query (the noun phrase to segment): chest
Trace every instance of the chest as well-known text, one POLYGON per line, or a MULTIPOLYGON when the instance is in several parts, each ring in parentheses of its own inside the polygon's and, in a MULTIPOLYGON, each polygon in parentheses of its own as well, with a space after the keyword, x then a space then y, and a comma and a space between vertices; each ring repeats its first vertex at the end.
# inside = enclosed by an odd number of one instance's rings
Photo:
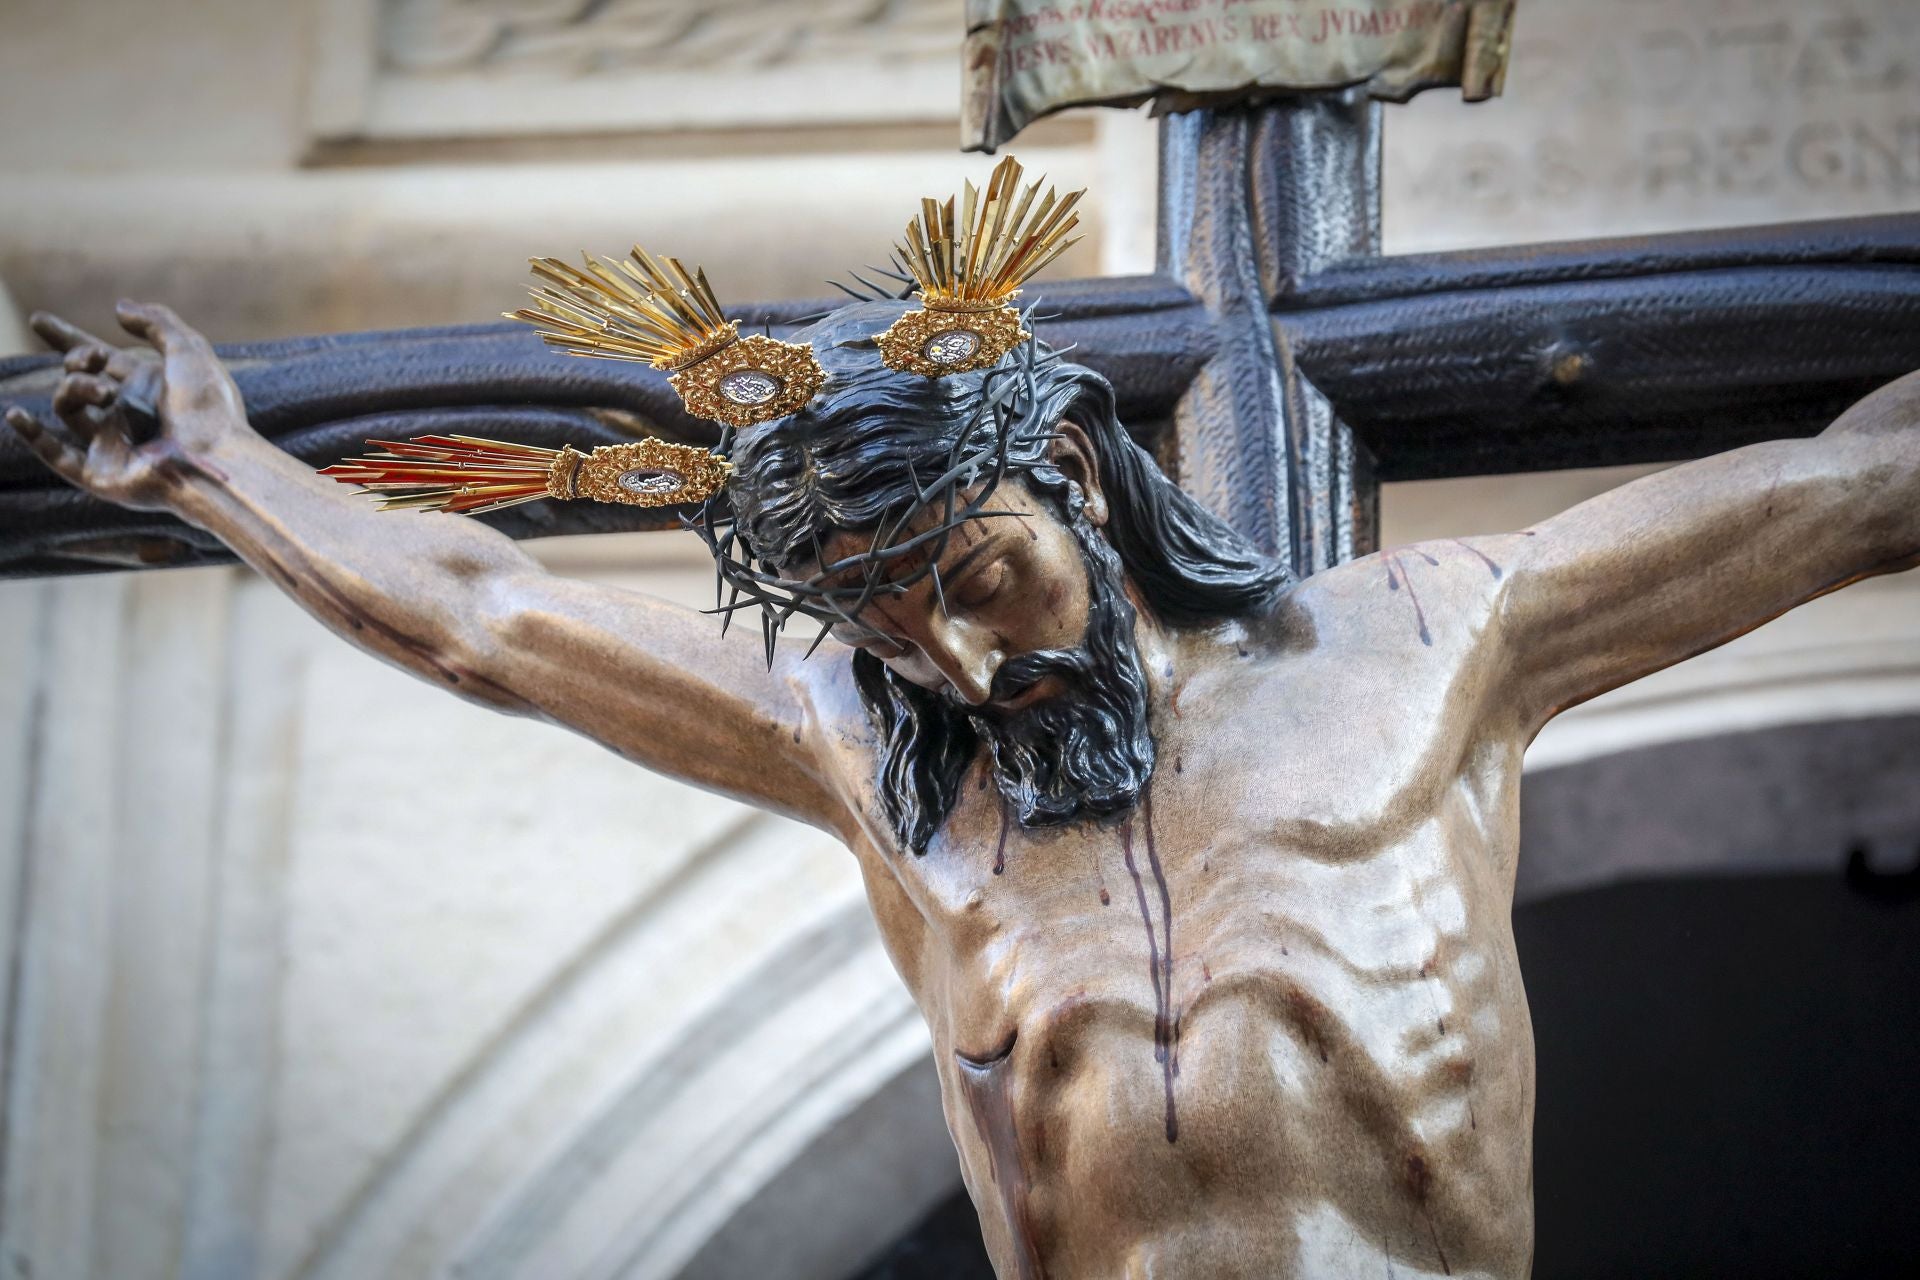
POLYGON ((1151 879, 1155 869, 1184 882, 1205 874, 1235 878, 1273 864, 1276 854, 1329 863, 1352 862, 1394 844, 1465 790, 1470 796, 1489 796, 1504 783, 1505 757, 1473 750, 1471 717, 1457 709, 1463 698, 1445 681, 1427 680, 1403 692, 1391 689, 1398 663, 1361 655, 1343 663, 1298 661, 1278 673, 1255 664, 1204 671, 1170 682, 1154 718, 1155 768, 1144 800, 1124 819, 1037 829, 1024 827, 1004 807, 984 755, 976 761, 944 826, 923 857, 898 859, 897 870, 930 922, 953 923, 992 912, 989 901, 1037 894, 1062 911, 1091 885, 1112 895, 1131 880, 1130 861, 1151 879), (1015 864, 1024 874, 1006 879, 1015 864))
MULTIPOLYGON (((1459 958, 1485 949, 1479 936, 1505 920, 1498 882, 1486 871, 1513 840, 1512 805, 1485 802, 1480 781, 1462 773, 1354 778, 1344 791, 1226 757, 1198 770, 1178 755, 1165 759, 1144 801, 1122 820, 1033 831, 1008 818, 990 787, 976 792, 985 812, 954 822, 923 858, 895 868, 916 908, 896 942, 912 948, 917 991, 939 1038, 964 1055, 987 1056, 1019 1023, 1102 1009, 1152 1038, 1248 982, 1300 1009, 1368 1010, 1360 1019, 1390 1039, 1407 1019, 1427 1020, 1448 1001, 1427 989, 1446 985, 1459 958)), ((1207 744, 1196 754, 1203 762, 1218 748, 1207 744)))
MULTIPOLYGON (((1159 785, 1126 822, 1038 835, 1014 827, 976 855, 985 873, 927 926, 920 996, 954 1100, 972 1107, 979 1082, 990 1081, 1035 1194, 1033 1217, 1101 1186, 1113 1213, 1143 1223, 1165 1208, 1165 1190, 1191 1179, 1257 1184, 1268 1210, 1328 1152, 1368 1151, 1357 1165, 1394 1196, 1411 1152, 1438 1178, 1480 1177, 1484 1139, 1518 1126, 1523 1061, 1508 1049, 1525 1012, 1501 902, 1473 868, 1484 860, 1480 833, 1456 787, 1425 801, 1422 816, 1367 850, 1339 840, 1301 847, 1267 834, 1252 838, 1203 821, 1196 809, 1214 793, 1159 785)), ((976 1129, 961 1108, 955 1131, 979 1185, 998 1185, 992 1160, 971 1144, 976 1129)))
POLYGON ((1123 987, 1137 996, 1151 969, 1172 965, 1180 973, 1160 979, 1159 1005, 1195 995, 1186 985, 1212 972, 1297 959, 1289 936, 1307 936, 1348 970, 1420 968, 1436 930, 1460 928, 1463 901, 1499 898, 1481 871, 1501 863, 1517 838, 1518 746, 1489 742, 1482 733, 1472 651, 1368 645, 1358 636, 1337 635, 1283 654, 1227 653, 1222 661, 1163 671, 1154 714, 1155 769, 1142 802, 1123 818, 1029 830, 1006 812, 983 754, 964 780, 956 803, 925 855, 874 857, 895 908, 879 912, 897 961, 931 1015, 944 1008, 961 1051, 984 1050, 1005 1030, 1003 1012, 1123 987))

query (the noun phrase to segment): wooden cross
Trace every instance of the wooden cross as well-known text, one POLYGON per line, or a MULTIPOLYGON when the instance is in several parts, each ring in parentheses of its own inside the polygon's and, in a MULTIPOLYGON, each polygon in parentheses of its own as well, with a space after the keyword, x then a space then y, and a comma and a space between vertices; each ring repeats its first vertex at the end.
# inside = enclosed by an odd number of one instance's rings
MULTIPOLYGON (((1864 392, 1920 365, 1920 215, 1901 215, 1651 237, 1400 257, 1379 256, 1381 107, 1356 94, 1325 94, 1248 108, 1172 114, 1162 124, 1158 271, 1151 276, 1036 283, 1047 319, 1040 333, 1115 383, 1122 419, 1178 480, 1255 541, 1305 573, 1371 550, 1376 537, 1378 482, 1683 459, 1766 438, 1815 432, 1864 392)), ((556 358, 520 325, 488 325, 280 340, 223 347, 256 428, 315 466, 358 452, 363 439, 461 431, 551 446, 614 442, 640 432, 709 442, 713 427, 685 416, 663 375, 639 366, 556 358)), ((59 484, 12 438, 0 438, 0 576, 225 561, 224 548, 168 516, 118 510, 59 484)), ((537 503, 488 518, 516 537, 650 527, 660 514, 593 503, 537 503)), ((51 356, 0 358, 0 397, 45 413, 59 370, 51 356)), ((747 307, 735 314, 780 331, 831 303, 747 307)))

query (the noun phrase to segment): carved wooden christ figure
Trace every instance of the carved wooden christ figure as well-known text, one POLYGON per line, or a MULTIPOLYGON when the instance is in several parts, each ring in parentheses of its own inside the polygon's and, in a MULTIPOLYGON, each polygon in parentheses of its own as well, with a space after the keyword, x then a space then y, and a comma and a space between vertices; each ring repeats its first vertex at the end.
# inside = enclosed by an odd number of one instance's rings
POLYGON ((1854 578, 1913 566, 1920 551, 1920 381, 1910 377, 1863 401, 1816 439, 1762 444, 1648 476, 1525 531, 1400 548, 1295 581, 1172 484, 1124 433, 1103 379, 1032 344, 992 368, 935 379, 889 366, 876 342, 911 306, 867 301, 837 311, 801 335, 826 379, 798 411, 740 430, 732 450, 730 559, 739 582, 795 588, 775 613, 827 617, 831 640, 765 647, 762 634, 625 591, 556 577, 484 525, 439 514, 387 515, 263 441, 208 343, 161 306, 122 305, 121 320, 160 360, 37 316, 36 330, 67 355, 52 425, 14 409, 7 419, 55 472, 111 502, 170 511, 211 532, 351 643, 482 705, 565 724, 646 766, 832 831, 858 858, 884 942, 932 1030, 948 1123, 998 1272, 1006 1277, 1526 1275, 1531 1257, 1532 1040, 1510 925, 1523 750, 1557 711, 1720 643, 1854 578), (157 403, 158 435, 134 438, 122 397, 157 403))

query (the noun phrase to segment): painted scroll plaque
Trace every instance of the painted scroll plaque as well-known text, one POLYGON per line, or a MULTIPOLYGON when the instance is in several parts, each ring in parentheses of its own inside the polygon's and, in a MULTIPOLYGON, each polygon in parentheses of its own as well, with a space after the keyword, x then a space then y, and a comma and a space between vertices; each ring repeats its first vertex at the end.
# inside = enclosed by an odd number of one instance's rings
POLYGON ((1075 105, 1133 105, 1153 97, 1158 109, 1180 109, 1277 90, 1320 89, 1365 84, 1375 97, 1401 101, 1426 88, 1458 85, 1469 101, 1495 96, 1501 90, 1515 0, 968 0, 963 69, 962 141, 966 149, 993 151, 1035 118, 1075 105))

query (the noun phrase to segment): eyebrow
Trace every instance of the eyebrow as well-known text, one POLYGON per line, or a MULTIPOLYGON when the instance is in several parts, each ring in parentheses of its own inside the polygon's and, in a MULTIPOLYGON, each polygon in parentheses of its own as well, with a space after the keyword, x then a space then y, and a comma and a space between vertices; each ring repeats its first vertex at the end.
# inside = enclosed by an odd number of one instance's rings
MULTIPOLYGON (((942 571, 943 581, 964 571, 983 551, 999 543, 1000 539, 993 533, 986 533, 953 564, 942 571)), ((926 567, 925 561, 915 557, 893 565, 894 577, 885 580, 896 581, 898 577, 922 575, 926 567)), ((852 574, 855 570, 849 569, 847 573, 852 574)))
MULTIPOLYGON (((1003 540, 991 533, 970 548, 951 566, 941 576, 942 583, 958 580, 986 552, 1002 545, 1003 540)), ((895 641, 895 637, 855 618, 854 623, 867 636, 895 641)))
POLYGON ((956 581, 972 564, 977 559, 987 551, 998 545, 1001 540, 994 535, 989 535, 971 548, 942 575, 943 583, 950 579, 956 581))

